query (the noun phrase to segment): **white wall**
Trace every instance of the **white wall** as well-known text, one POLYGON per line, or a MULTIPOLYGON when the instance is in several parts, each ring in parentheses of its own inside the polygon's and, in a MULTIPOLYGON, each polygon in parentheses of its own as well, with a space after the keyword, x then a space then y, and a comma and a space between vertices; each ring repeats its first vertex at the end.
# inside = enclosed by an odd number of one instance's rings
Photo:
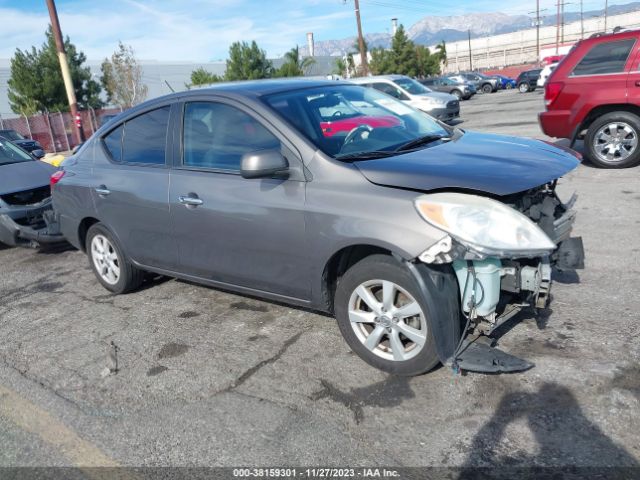
MULTIPOLYGON (((536 28, 511 33, 471 39, 471 45, 473 69, 499 68, 506 66, 538 62, 536 51, 536 28)), ((445 71, 450 72, 469 70, 469 47, 468 40, 447 43, 447 52, 448 64, 445 71)), ((640 28, 640 11, 618 15, 611 15, 607 17, 607 31, 611 32, 614 27, 619 26, 629 28, 640 28)), ((541 57, 547 56, 542 51, 550 50, 555 54, 556 38, 556 25, 540 26, 540 39, 541 57)), ((564 24, 564 43, 569 44, 573 43, 581 38, 581 21, 564 24)), ((604 17, 584 19, 584 38, 594 33, 604 31, 604 17)))

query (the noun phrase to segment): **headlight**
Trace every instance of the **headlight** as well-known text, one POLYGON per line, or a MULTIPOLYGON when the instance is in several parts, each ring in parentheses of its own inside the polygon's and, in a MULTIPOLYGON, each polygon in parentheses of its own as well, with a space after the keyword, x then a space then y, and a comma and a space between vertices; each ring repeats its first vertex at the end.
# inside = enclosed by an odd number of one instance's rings
POLYGON ((428 103, 435 106, 443 106, 447 104, 440 99, 431 97, 426 96, 428 97, 423 97, 426 102, 427 103, 428 103))
POLYGON ((418 197, 415 201, 415 206, 422 218, 435 227, 446 232, 465 246, 480 254, 494 256, 536 256, 549 253, 557 247, 542 230, 527 217, 510 207, 498 201, 479 196, 454 193, 438 193, 418 197))

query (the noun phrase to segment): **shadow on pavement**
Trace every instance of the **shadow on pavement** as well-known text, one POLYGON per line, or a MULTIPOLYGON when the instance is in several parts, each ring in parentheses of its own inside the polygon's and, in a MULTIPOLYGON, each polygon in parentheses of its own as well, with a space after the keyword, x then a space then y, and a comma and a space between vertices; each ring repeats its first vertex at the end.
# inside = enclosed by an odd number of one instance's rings
POLYGON ((581 478, 564 474, 573 472, 591 477, 591 471, 604 470, 609 474, 601 478, 623 478, 631 472, 640 473, 640 465, 634 457, 607 437, 601 429, 586 417, 572 392, 566 387, 553 383, 545 383, 534 393, 521 391, 509 393, 503 396, 493 416, 478 432, 471 443, 468 456, 460 472, 459 480, 486 478, 581 478), (513 442, 518 439, 513 430, 507 432, 508 427, 515 422, 524 420, 537 444, 533 452, 525 450, 521 442, 513 442), (616 476, 616 472, 622 473, 622 477, 616 476), (541 472, 550 476, 540 476, 541 472))

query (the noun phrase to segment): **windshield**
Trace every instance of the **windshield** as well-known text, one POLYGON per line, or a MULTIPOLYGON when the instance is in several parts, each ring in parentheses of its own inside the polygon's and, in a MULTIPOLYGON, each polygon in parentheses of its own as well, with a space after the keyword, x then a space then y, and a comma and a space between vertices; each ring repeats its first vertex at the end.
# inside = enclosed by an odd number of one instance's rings
POLYGON ((13 130, 0 130, 0 138, 4 138, 10 140, 21 140, 25 138, 17 132, 13 130))
POLYGON ((390 153, 411 141, 428 136, 448 137, 451 133, 429 116, 410 107, 404 103, 374 89, 361 86, 342 84, 296 90, 265 96, 265 102, 322 151, 335 158, 371 153, 390 153))
POLYGON ((27 161, 33 161, 33 158, 21 149, 9 142, 5 141, 0 141, 0 166, 15 163, 27 161))
POLYGON ((399 79, 395 79, 392 81, 408 92, 415 95, 430 93, 433 91, 431 90, 420 83, 410 78, 403 78, 399 79))

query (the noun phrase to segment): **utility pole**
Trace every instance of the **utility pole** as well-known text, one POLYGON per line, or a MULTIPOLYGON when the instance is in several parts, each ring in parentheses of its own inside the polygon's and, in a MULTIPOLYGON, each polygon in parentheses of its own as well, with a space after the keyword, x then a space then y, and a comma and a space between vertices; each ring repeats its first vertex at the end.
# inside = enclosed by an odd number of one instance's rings
POLYGON ((608 32, 607 31, 607 18, 608 4, 608 0, 605 0, 604 19, 604 33, 608 32))
POLYGON ((536 10, 528 13, 529 15, 535 13, 536 15, 535 26, 536 24, 536 44, 537 60, 540 61, 540 23, 541 25, 540 16, 540 11, 545 11, 548 9, 540 9, 540 0, 536 0, 536 10))
POLYGON ((557 56, 559 51, 560 27, 560 4, 561 0, 557 0, 557 10, 556 41, 556 54, 557 56))
POLYGON ((84 135, 80 124, 76 98, 65 49, 64 44, 54 0, 46 0, 51 22, 54 37, 61 69, 63 79, 68 99, 70 110, 73 120, 74 130, 78 143, 84 142, 84 135))
POLYGON ((365 77, 368 73, 368 68, 367 59, 362 31, 361 20, 360 15, 359 0, 354 0, 355 12, 357 24, 358 36, 358 41, 361 60, 361 65, 362 73, 365 77))
POLYGON ((469 62, 470 66, 469 70, 473 72, 472 57, 471 42, 471 38, 470 29, 468 29, 468 40, 469 58, 469 62))
POLYGON ((580 0, 580 13, 581 31, 581 37, 579 38, 583 39, 584 37, 584 28, 583 9, 583 0, 580 0))

